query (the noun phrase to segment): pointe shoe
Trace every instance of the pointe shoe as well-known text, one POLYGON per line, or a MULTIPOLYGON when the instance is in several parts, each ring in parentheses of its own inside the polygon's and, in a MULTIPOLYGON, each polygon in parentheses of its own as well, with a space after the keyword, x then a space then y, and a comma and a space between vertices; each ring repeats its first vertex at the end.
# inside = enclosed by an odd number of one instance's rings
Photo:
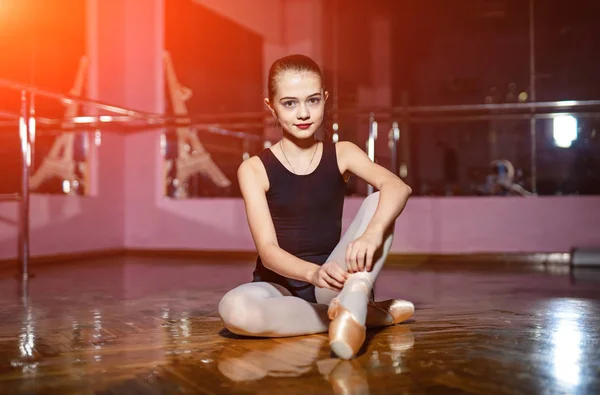
POLYGON ((328 317, 332 320, 329 327, 329 343, 332 350, 336 355, 345 360, 349 360, 355 356, 364 342, 366 337, 366 327, 360 324, 351 313, 342 306, 336 298, 330 304, 328 311, 328 317))
POLYGON ((404 300, 391 299, 389 300, 374 302, 369 302, 367 316, 367 327, 378 327, 395 325, 408 319, 414 315, 414 306, 411 302, 404 300))

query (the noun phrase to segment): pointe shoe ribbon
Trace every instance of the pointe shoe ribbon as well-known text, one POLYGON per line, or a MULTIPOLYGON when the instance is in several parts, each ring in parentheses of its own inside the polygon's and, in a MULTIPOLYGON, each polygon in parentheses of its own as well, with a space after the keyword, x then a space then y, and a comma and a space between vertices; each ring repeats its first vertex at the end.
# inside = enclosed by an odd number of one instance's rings
POLYGON ((397 324, 410 318, 414 313, 414 305, 410 301, 393 299, 376 302, 369 302, 368 306, 369 310, 367 316, 367 327, 377 327, 397 324))
POLYGON ((351 313, 342 306, 336 298, 330 304, 328 311, 328 317, 332 320, 329 327, 329 343, 332 350, 336 355, 343 359, 348 360, 354 357, 360 349, 366 338, 366 327, 358 322, 351 313))

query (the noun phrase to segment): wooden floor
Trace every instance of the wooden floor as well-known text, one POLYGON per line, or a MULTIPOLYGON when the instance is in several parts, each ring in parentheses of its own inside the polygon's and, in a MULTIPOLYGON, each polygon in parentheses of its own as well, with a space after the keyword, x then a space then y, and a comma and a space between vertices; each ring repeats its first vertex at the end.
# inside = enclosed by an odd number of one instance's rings
POLYGON ((564 271, 493 270, 485 264, 457 269, 418 267, 385 269, 376 287, 376 297, 411 299, 416 305, 415 316, 409 322, 379 331, 369 331, 366 346, 354 361, 341 361, 331 356, 325 335, 280 339, 251 339, 236 337, 223 329, 215 308, 226 290, 249 279, 251 264, 227 262, 213 263, 130 257, 33 267, 28 290, 23 293, 11 267, 0 271, 0 394, 249 394, 600 394, 600 279, 599 271, 572 275, 564 271))

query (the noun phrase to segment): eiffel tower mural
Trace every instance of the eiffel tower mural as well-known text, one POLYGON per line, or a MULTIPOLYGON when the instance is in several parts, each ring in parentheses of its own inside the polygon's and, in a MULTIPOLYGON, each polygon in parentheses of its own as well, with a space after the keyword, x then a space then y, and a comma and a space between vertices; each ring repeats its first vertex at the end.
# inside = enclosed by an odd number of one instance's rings
MULTIPOLYGON (((219 188, 226 188, 230 186, 231 182, 214 162, 200 141, 194 129, 188 126, 181 126, 176 128, 177 142, 177 158, 172 160, 165 160, 164 174, 165 186, 165 192, 170 184, 175 186, 175 197, 184 198, 188 196, 186 186, 193 175, 199 173, 204 175, 219 188), (170 177, 172 170, 174 170, 174 177, 170 177)), ((46 181, 55 177, 63 181, 65 193, 75 194, 87 184, 87 162, 76 162, 74 155, 74 147, 76 134, 71 132, 64 132, 54 141, 48 154, 30 179, 30 186, 33 192, 40 187, 46 181)), ((169 53, 165 50, 163 58, 168 91, 174 115, 182 116, 189 115, 185 102, 191 97, 192 91, 179 82, 169 53)), ((73 87, 69 92, 72 96, 81 97, 89 61, 84 55, 81 59, 73 87)), ((66 110, 64 114, 65 118, 77 117, 80 105, 71 101, 65 101, 66 110)), ((73 125, 65 121, 61 127, 66 130, 73 125)), ((188 119, 182 118, 177 122, 186 123, 188 119)))
MULTIPOLYGON (((193 128, 186 126, 176 127, 177 143, 177 159, 165 161, 165 190, 171 183, 175 188, 175 197, 180 198, 188 197, 186 186, 191 176, 198 173, 205 175, 217 186, 221 188, 226 188, 230 186, 231 182, 213 161, 201 142, 193 128), (175 165, 175 178, 168 177, 175 165)), ((189 115, 185 102, 192 96, 192 91, 180 83, 177 77, 169 51, 165 51, 163 57, 168 90, 174 115, 181 116, 189 115)), ((183 117, 179 122, 184 123, 189 121, 183 117)))
MULTIPOLYGON (((40 187, 44 182, 55 177, 63 181, 63 192, 70 194, 78 194, 80 190, 87 185, 87 163, 83 162, 76 162, 74 155, 74 146, 76 134, 72 132, 63 132, 53 143, 48 154, 43 160, 41 164, 30 178, 30 188, 33 192, 40 187)), ((89 61, 88 57, 84 56, 80 60, 75 80, 72 88, 69 92, 70 96, 81 97, 89 61)), ((72 101, 65 101, 65 108, 64 118, 71 118, 77 116, 80 104, 72 101)), ((61 127, 66 130, 73 125, 65 121, 61 127)))

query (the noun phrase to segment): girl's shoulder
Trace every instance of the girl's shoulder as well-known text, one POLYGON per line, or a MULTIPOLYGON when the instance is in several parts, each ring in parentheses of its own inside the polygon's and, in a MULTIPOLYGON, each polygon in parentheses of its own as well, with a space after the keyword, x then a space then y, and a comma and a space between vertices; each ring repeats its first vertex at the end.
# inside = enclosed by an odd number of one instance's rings
POLYGON ((333 143, 338 157, 338 158, 351 157, 357 155, 364 154, 364 151, 354 143, 350 141, 340 141, 333 143))
POLYGON ((238 182, 248 182, 255 183, 259 185, 262 185, 266 192, 269 187, 269 181, 265 165, 262 160, 259 153, 243 161, 238 168, 237 174, 238 182))

